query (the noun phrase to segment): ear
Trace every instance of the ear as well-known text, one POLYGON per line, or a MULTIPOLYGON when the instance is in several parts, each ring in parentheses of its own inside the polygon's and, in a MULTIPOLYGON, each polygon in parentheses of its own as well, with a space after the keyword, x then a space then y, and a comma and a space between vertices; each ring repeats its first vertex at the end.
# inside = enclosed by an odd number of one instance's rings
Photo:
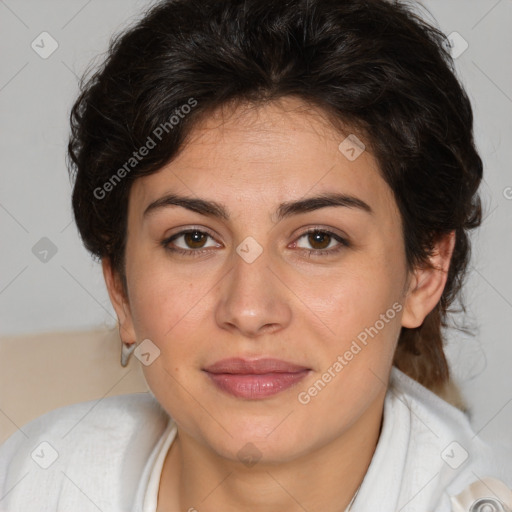
POLYGON ((410 279, 404 303, 404 312, 402 316, 402 327, 411 328, 419 327, 423 322, 425 318, 435 307, 441 298, 446 282, 451 258, 455 244, 455 231, 451 231, 450 233, 441 237, 435 245, 429 261, 433 268, 419 268, 414 271, 410 279))
POLYGON ((111 302, 118 318, 120 335, 123 342, 128 344, 136 341, 136 337, 131 313, 128 300, 123 289, 122 281, 117 271, 113 269, 111 262, 108 258, 102 258, 102 266, 103 274, 111 302))

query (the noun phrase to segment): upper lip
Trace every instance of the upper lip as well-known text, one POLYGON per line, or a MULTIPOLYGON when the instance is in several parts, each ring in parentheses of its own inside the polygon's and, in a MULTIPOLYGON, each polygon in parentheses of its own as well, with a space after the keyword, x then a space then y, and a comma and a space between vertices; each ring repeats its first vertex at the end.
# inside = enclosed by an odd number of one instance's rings
POLYGON ((306 367, 282 360, 271 358, 262 358, 254 360, 250 360, 241 358, 229 358, 218 361, 211 365, 207 366, 204 370, 210 373, 219 374, 223 373, 236 374, 254 374, 277 373, 295 373, 309 369, 306 367))

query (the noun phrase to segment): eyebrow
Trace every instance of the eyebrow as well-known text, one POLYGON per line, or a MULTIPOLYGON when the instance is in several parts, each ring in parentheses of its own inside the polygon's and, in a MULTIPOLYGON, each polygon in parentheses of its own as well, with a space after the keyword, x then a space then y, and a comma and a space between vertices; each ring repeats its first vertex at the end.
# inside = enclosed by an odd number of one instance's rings
MULTIPOLYGON (((275 213, 276 222, 293 215, 304 213, 328 207, 344 207, 358 209, 369 214, 374 213, 371 207, 364 201, 354 196, 338 193, 326 193, 320 195, 299 200, 284 202, 280 204, 275 213)), ((231 218, 224 206, 214 201, 177 195, 178 194, 168 194, 148 204, 143 214, 143 217, 161 209, 174 206, 179 206, 200 214, 211 217, 222 219, 227 221, 231 218)))

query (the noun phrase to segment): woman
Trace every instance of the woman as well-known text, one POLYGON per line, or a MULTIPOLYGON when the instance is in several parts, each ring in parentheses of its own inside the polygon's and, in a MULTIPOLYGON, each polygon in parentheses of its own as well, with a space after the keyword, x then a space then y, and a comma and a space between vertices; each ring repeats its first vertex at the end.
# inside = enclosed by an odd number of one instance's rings
POLYGON ((86 249, 101 259, 106 285, 119 322, 124 364, 133 352, 141 362, 151 393, 106 398, 93 409, 89 402, 57 409, 32 422, 0 447, 0 488, 4 510, 201 511, 444 511, 511 510, 512 462, 479 440, 464 414, 438 397, 450 382, 441 329, 446 323, 448 308, 459 295, 469 257, 469 231, 481 223, 478 190, 483 167, 473 143, 471 104, 453 72, 442 34, 403 5, 379 0, 291 0, 285 3, 266 0, 163 1, 113 42, 104 65, 86 82, 71 114, 70 167, 74 178, 73 209, 86 249))

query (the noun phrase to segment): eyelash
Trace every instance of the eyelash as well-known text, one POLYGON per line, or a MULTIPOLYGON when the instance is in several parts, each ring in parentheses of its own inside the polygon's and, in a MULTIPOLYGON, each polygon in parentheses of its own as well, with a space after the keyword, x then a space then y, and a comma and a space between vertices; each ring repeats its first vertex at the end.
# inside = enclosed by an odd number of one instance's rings
MULTIPOLYGON (((307 257, 328 256, 339 252, 345 248, 350 247, 349 241, 330 231, 317 228, 312 228, 301 234, 297 239, 298 240, 309 234, 316 233, 327 235, 335 239, 339 244, 335 249, 313 249, 311 250, 305 249, 300 250, 307 252, 307 257)), ((191 233, 197 233, 204 234, 213 239, 213 236, 207 232, 197 229, 187 229, 171 236, 163 240, 161 244, 166 250, 175 253, 193 257, 197 257, 209 251, 206 249, 190 249, 172 248, 168 245, 173 241, 186 234, 191 233)))

